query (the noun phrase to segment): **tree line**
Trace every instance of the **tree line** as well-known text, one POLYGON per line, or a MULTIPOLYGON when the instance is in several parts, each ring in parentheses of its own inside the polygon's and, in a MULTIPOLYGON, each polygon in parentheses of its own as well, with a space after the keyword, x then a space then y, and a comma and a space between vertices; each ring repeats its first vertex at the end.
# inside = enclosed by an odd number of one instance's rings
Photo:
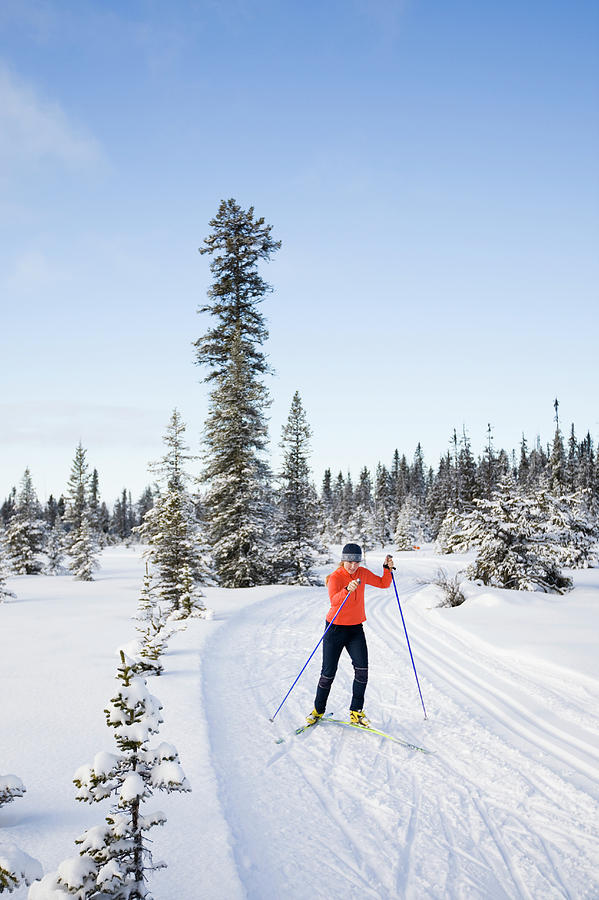
POLYGON ((103 547, 112 542, 128 539, 154 503, 153 488, 147 487, 134 507, 130 493, 125 489, 115 503, 111 515, 106 505, 100 498, 98 470, 89 471, 87 452, 80 443, 76 448, 66 492, 57 499, 51 494, 44 506, 38 500, 30 470, 25 470, 19 490, 14 487, 0 508, 0 572, 24 575, 47 573, 55 575, 70 571, 80 580, 91 580, 93 571, 97 565, 96 554, 103 547))
MULTIPOLYGON (((125 488, 113 504, 111 511, 105 501, 100 499, 99 478, 98 470, 94 468, 90 476, 88 493, 91 516, 95 528, 107 543, 128 539, 135 527, 141 523, 146 512, 153 504, 153 491, 151 485, 146 487, 137 501, 133 502, 131 491, 125 488)), ((28 467, 24 473, 20 486, 21 498, 15 485, 0 506, 0 528, 6 529, 14 515, 22 507, 25 496, 35 493, 31 472, 28 467)), ((57 521, 64 522, 68 500, 64 492, 57 498, 52 493, 43 504, 35 497, 36 510, 48 529, 53 529, 57 521)), ((76 454, 82 452, 86 456, 87 452, 81 445, 76 449, 76 454)))
POLYGON ((365 466, 354 483, 351 473, 332 475, 330 467, 325 471, 319 498, 323 536, 326 542, 342 543, 349 534, 359 538, 367 548, 394 542, 401 549, 411 549, 414 544, 436 540, 449 512, 461 512, 473 509, 477 501, 490 500, 508 477, 520 493, 532 494, 547 488, 555 495, 582 493, 590 512, 599 510, 599 455, 588 432, 581 441, 577 437, 572 423, 567 441, 557 423, 552 443, 543 446, 538 438, 531 450, 524 435, 518 452, 495 451, 490 424, 484 453, 477 460, 473 455, 469 436, 464 426, 459 437, 455 429, 449 443, 449 448, 436 469, 425 466, 422 446, 418 444, 412 460, 395 450, 390 466, 379 463, 374 474, 365 466))

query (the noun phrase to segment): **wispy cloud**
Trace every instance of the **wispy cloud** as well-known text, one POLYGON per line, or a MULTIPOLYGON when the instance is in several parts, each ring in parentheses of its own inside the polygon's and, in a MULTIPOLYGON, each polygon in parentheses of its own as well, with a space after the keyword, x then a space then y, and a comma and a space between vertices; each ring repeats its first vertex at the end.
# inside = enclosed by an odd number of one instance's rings
POLYGON ((81 438, 86 445, 103 446, 115 446, 126 449, 159 445, 161 430, 166 415, 164 410, 150 410, 127 406, 118 406, 91 402, 87 404, 69 402, 43 403, 34 400, 24 403, 0 402, 0 414, 3 422, 2 446, 19 446, 74 447, 81 438))
POLYGON ((0 288, 4 296, 18 296, 27 295, 63 283, 67 280, 69 273, 55 263, 45 254, 37 250, 30 250, 22 253, 15 259, 12 268, 8 270, 5 277, 0 276, 0 288))
POLYGON ((0 158, 4 163, 31 160, 53 159, 65 165, 80 167, 96 164, 104 157, 101 148, 95 137, 87 135, 72 122, 59 103, 42 96, 36 89, 19 78, 0 60, 0 158))

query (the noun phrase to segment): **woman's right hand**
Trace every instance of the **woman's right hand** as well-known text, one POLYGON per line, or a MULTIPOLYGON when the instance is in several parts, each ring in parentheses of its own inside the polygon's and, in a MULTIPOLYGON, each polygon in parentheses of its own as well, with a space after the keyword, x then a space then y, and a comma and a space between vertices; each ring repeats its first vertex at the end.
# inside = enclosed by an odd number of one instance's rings
POLYGON ((348 583, 346 587, 348 592, 354 592, 359 584, 359 580, 353 580, 348 583))

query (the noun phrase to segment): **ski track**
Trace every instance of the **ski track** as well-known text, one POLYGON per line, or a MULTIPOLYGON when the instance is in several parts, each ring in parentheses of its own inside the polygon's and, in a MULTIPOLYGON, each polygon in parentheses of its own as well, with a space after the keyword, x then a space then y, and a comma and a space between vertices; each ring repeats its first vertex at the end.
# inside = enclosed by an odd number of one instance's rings
MULTIPOLYGON (((318 726, 296 737, 292 732, 310 709, 320 667, 320 648, 273 724, 268 721, 323 630, 322 591, 286 589, 235 615, 214 633, 204 658, 204 699, 208 721, 219 721, 211 733, 211 753, 221 799, 233 839, 239 876, 250 900, 330 898, 332 873, 341 898, 484 900, 599 897, 598 857, 599 819, 597 788, 599 718, 588 711, 599 690, 589 679, 562 679, 559 672, 541 671, 516 658, 507 661, 485 644, 444 629, 410 602, 419 589, 411 577, 397 583, 429 718, 423 716, 394 594, 370 589, 367 595, 368 631, 371 672, 367 695, 367 713, 382 729, 437 752, 429 757, 384 740, 318 726), (239 720, 245 723, 246 742, 239 744, 239 720)), ((342 658, 328 708, 338 714, 347 708, 353 674, 348 658, 342 658)))

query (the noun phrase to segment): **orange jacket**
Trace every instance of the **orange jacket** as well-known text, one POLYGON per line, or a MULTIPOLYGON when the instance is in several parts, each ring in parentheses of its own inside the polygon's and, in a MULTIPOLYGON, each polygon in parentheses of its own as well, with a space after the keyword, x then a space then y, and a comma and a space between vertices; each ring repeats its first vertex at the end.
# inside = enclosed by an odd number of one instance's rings
POLYGON ((362 566, 352 575, 341 565, 330 577, 327 584, 331 605, 326 620, 330 623, 347 595, 347 586, 349 582, 358 578, 360 579, 360 583, 354 592, 350 594, 341 611, 335 619, 335 624, 346 625, 360 624, 366 620, 364 600, 364 593, 366 584, 386 589, 390 586, 392 579, 391 569, 383 569, 383 576, 378 576, 362 566))

